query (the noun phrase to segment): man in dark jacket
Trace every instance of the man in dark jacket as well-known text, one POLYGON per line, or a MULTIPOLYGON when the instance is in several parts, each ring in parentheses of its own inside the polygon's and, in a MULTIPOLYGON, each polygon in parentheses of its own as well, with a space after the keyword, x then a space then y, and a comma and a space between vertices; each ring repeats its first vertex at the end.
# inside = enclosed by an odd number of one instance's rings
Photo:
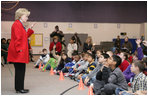
POLYGON ((119 50, 120 50, 121 44, 120 36, 117 36, 117 39, 115 40, 114 47, 118 48, 116 49, 119 50))
POLYGON ((51 38, 55 37, 53 36, 58 36, 60 42, 61 42, 63 37, 64 37, 64 35, 62 31, 60 31, 58 26, 55 26, 55 31, 53 31, 50 35, 51 38))

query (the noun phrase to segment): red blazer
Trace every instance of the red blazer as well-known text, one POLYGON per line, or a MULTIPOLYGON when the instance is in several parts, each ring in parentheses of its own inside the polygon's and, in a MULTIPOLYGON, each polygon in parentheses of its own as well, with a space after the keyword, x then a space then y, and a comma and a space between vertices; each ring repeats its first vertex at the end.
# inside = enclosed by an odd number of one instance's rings
MULTIPOLYGON (((61 43, 59 42, 57 42, 56 47, 56 51, 60 53, 61 53, 62 47, 61 43)), ((49 50, 52 51, 53 50, 54 42, 51 42, 50 45, 49 50)))
POLYGON ((23 26, 21 22, 18 20, 16 20, 13 24, 11 28, 11 41, 9 45, 8 51, 8 55, 7 60, 8 62, 21 63, 29 63, 29 52, 28 48, 29 50, 28 45, 28 37, 30 37, 34 32, 33 30, 29 29, 28 29, 27 33, 23 26), (20 51, 21 50, 23 51, 20 51))

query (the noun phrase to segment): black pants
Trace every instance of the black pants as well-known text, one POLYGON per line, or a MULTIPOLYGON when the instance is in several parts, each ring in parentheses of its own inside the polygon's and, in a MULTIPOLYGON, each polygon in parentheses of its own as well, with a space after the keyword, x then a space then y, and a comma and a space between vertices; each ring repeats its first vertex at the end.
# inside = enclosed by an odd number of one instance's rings
POLYGON ((26 64, 24 63, 14 63, 15 71, 15 89, 16 91, 21 90, 25 89, 24 88, 24 82, 25 74, 26 64))

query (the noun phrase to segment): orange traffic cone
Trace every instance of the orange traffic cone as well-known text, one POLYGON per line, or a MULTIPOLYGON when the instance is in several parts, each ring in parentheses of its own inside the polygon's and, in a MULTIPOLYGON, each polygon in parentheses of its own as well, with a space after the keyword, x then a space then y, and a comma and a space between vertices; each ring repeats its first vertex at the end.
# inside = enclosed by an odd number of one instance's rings
POLYGON ((39 65, 39 70, 41 70, 41 62, 39 65))
POLYGON ((93 95, 93 90, 91 86, 89 86, 88 95, 93 95))
POLYGON ((50 75, 54 75, 54 72, 52 67, 51 66, 50 75))
POLYGON ((84 90, 84 85, 81 77, 80 80, 78 90, 84 90))
POLYGON ((64 80, 63 72, 61 71, 59 80, 64 80))

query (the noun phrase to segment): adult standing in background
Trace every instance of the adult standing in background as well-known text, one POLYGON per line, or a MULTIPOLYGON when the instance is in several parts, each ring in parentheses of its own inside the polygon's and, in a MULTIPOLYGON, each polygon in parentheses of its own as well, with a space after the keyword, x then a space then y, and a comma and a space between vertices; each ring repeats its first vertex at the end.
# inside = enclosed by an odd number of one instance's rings
POLYGON ((120 36, 117 36, 117 40, 116 38, 114 45, 118 50, 120 50, 121 44, 120 36))
POLYGON ((15 15, 15 21, 12 26, 11 29, 11 41, 9 45, 8 52, 8 56, 7 61, 12 63, 14 64, 15 72, 15 87, 16 93, 28 93, 29 91, 29 89, 24 89, 24 81, 25 75, 26 63, 29 63, 29 53, 28 42, 29 44, 28 40, 28 36, 29 37, 35 32, 31 29, 33 28, 35 23, 31 25, 31 26, 27 31, 23 24, 27 22, 28 18, 29 14, 30 16, 30 11, 26 10, 28 9, 22 8, 20 8, 16 10, 15 15))
POLYGON ((124 41, 125 40, 123 44, 122 43, 122 48, 125 49, 127 49, 131 54, 132 50, 132 45, 130 41, 129 42, 128 37, 125 37, 124 41))
POLYGON ((72 37, 72 38, 75 42, 77 45, 77 49, 79 52, 79 45, 82 46, 80 38, 78 36, 77 31, 72 37))
POLYGON ((58 37, 59 41, 62 45, 63 48, 62 49, 63 51, 66 46, 64 38, 64 35, 62 31, 60 29, 59 31, 59 26, 57 25, 56 24, 55 29, 50 35, 51 38, 54 38, 56 35, 58 37))
POLYGON ((114 43, 114 48, 116 49, 112 50, 117 53, 119 53, 121 49, 121 40, 119 35, 118 34, 117 38, 114 43))
POLYGON ((8 52, 8 48, 9 44, 8 46, 7 42, 5 38, 2 38, 1 41, 1 56, 3 56, 4 64, 7 64, 7 58, 8 52))
POLYGON ((91 53, 93 48, 93 46, 92 37, 90 36, 88 36, 83 46, 83 50, 84 52, 88 52, 91 53))

